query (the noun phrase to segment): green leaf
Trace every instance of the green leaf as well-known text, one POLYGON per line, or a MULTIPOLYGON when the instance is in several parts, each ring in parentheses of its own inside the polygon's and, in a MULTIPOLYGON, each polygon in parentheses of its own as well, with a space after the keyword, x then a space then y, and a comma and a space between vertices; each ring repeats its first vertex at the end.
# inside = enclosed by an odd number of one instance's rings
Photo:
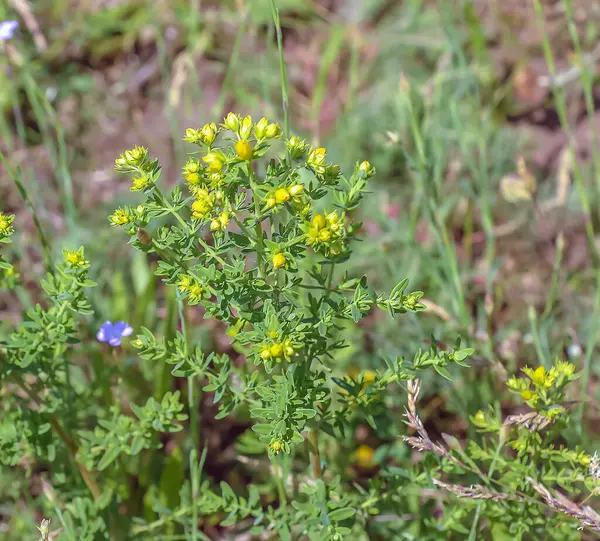
POLYGON ((355 515, 356 510, 352 508, 344 508, 340 509, 337 509, 329 513, 329 517, 331 521, 339 522, 347 519, 355 515))
POLYGON ((101 471, 105 470, 108 466, 114 462, 119 455, 122 450, 118 447, 112 447, 107 450, 98 464, 98 470, 101 471))

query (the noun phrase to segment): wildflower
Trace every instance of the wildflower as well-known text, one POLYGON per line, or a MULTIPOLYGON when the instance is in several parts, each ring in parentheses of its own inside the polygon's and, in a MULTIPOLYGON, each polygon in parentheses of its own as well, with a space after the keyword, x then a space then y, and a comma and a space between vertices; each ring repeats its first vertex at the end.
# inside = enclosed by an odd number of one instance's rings
POLYGON ((275 123, 273 123, 268 125, 265 131, 265 137, 268 139, 279 137, 282 133, 279 124, 275 123))
POLYGON ((202 177, 202 167, 198 159, 191 158, 184 166, 182 170, 182 175, 185 180, 191 185, 195 185, 199 183, 202 177))
POLYGON ((144 173, 139 176, 132 178, 132 185, 129 190, 133 192, 142 191, 148 187, 153 183, 150 177, 144 173))
POLYGON ((202 128, 200 132, 200 137, 202 142, 207 145, 210 146, 214 141, 218 132, 218 129, 215 123, 206 123, 202 128))
POLYGON ((523 400, 528 401, 532 400, 536 395, 531 391, 530 390, 526 390, 521 392, 521 398, 522 396, 523 400))
POLYGON ((287 202, 290 198, 290 192, 285 188, 278 188, 274 193, 275 203, 279 204, 287 202))
POLYGON ((263 117, 255 124, 254 129, 254 133, 255 137, 259 140, 264 139, 267 127, 269 124, 268 120, 264 117, 263 117))
POLYGON ((358 167, 358 172, 366 178, 369 178, 375 174, 375 168, 367 161, 363 161, 358 167))
POLYGON ((274 268, 277 269, 284 267, 286 263, 286 259, 284 254, 282 253, 276 253, 272 258, 272 263, 274 268))
POLYGON ((297 197, 301 195, 304 191, 304 186, 301 184, 295 184, 289 188, 289 194, 293 197, 297 197))
POLYGON ((223 124, 226 128, 234 132, 237 132, 240 124, 241 119, 238 115, 231 112, 225 117, 223 124))
POLYGON ((6 21, 0 22, 0 41, 6 41, 12 38, 19 25, 18 21, 12 20, 8 20, 6 21))
POLYGON ((253 125, 251 116, 246 116, 241 122, 239 128, 238 134, 241 140, 245 141, 251 136, 252 130, 253 125))
POLYGON ((245 161, 249 161, 252 157, 252 146, 245 140, 239 140, 235 145, 235 149, 237 154, 241 159, 245 161))
POLYGON ((121 338, 129 336, 133 333, 133 328, 123 321, 120 321, 114 324, 110 321, 106 321, 100 328, 96 336, 99 342, 107 342, 113 347, 121 345, 121 338))
POLYGON ((295 354, 295 350, 290 339, 286 339, 283 343, 283 348, 284 356, 289 357, 293 356, 295 354))
POLYGON ((193 304, 198 303, 204 297, 205 289, 197 280, 188 275, 182 275, 178 281, 177 286, 180 292, 188 296, 189 301, 193 304))
POLYGON ((373 457, 375 453, 374 449, 368 446, 363 444, 356 450, 354 455, 355 457, 356 463, 360 468, 365 469, 372 469, 374 465, 373 462, 373 457))
POLYGON ((327 164, 324 166, 324 170, 322 174, 322 179, 325 184, 330 185, 336 182, 340 175, 340 165, 327 164))
POLYGON ((539 366, 533 373, 531 377, 532 381, 537 385, 539 386, 543 386, 546 378, 546 371, 544 367, 543 366, 539 366))
POLYGON ((135 147, 122 153, 115 161, 115 169, 122 171, 128 171, 141 165, 148 159, 148 151, 145 147, 135 146, 135 147))
POLYGON ((305 140, 301 140, 298 136, 293 136, 286 141, 286 147, 292 158, 293 159, 298 160, 302 158, 307 153, 308 145, 305 140))
POLYGON ((265 203, 266 207, 269 209, 273 208, 276 204, 276 200, 274 196, 270 196, 266 198, 265 203))
POLYGON ((208 175, 208 179, 211 187, 216 188, 221 187, 224 181, 224 176, 222 172, 214 172, 216 173, 211 173, 208 175))
POLYGON ((275 439, 270 442, 269 447, 270 451, 274 454, 276 455, 280 453, 284 448, 284 442, 280 439, 275 439))
POLYGON ((312 150, 309 155, 307 161, 307 165, 313 169, 315 173, 322 176, 325 172, 326 148, 318 148, 312 150))
POLYGON ((211 212, 214 205, 214 197, 206 188, 200 188, 195 191, 196 201, 192 205, 192 218, 197 219, 203 219, 211 212))
POLYGON ((128 209, 119 207, 115 211, 112 215, 109 216, 109 220, 112 226, 120 226, 127 225, 133 222, 134 218, 128 209))
POLYGON ((202 139, 201 138, 200 130, 199 129, 191 128, 187 128, 185 132, 185 135, 182 140, 192 143, 196 144, 200 143, 202 139))
POLYGON ((219 152, 211 152, 202 158, 204 162, 208 164, 208 171, 212 173, 216 173, 221 171, 225 163, 225 159, 223 155, 219 152))
POLYGON ((559 373, 559 374, 563 375, 568 378, 572 376, 575 371, 575 365, 569 362, 563 361, 558 360, 556 364, 556 368, 559 373))
POLYGON ((85 260, 83 248, 81 248, 76 251, 63 250, 63 254, 67 265, 71 268, 79 268, 83 267, 89 263, 89 262, 85 260))
POLYGON ((272 357, 277 359, 282 357, 284 352, 284 350, 282 344, 278 343, 272 345, 269 349, 271 356, 272 357))
POLYGON ((14 229, 12 225, 14 220, 15 215, 6 215, 0 212, 0 237, 6 237, 11 235, 14 233, 14 229))
POLYGON ((474 424, 480 428, 485 428, 486 424, 486 420, 484 412, 480 409, 471 419, 474 424))
POLYGON ((217 218, 211 221, 210 226, 210 230, 214 232, 215 231, 221 231, 225 230, 230 220, 228 212, 222 212, 217 218))

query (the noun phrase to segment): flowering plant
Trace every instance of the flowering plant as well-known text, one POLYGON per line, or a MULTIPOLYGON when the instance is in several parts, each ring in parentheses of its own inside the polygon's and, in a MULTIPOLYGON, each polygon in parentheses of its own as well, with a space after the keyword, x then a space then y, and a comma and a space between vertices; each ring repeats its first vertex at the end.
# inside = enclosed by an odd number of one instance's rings
MULTIPOLYGON (((129 344, 121 340, 137 331, 127 323, 106 321, 94 332, 117 365, 93 356, 93 371, 76 359, 78 343, 87 337, 81 322, 93 312, 85 291, 94 286, 83 248, 63 251, 63 261, 41 282, 50 302, 27 311, 23 324, 0 341, 0 379, 6 400, 0 425, 0 462, 32 472, 37 464, 47 464, 53 475, 42 480, 48 518, 38 527, 45 540, 55 516, 69 539, 211 539, 206 532, 226 532, 244 539, 320 540, 365 539, 476 539, 480 534, 492 539, 577 539, 579 528, 600 529, 600 517, 583 502, 579 505, 556 490, 599 492, 600 459, 578 447, 555 446, 571 415, 566 393, 577 376, 574 365, 559 360, 551 367, 524 368, 524 377, 508 379, 507 390, 524 402, 527 412, 504 416, 499 403, 470 416, 472 432, 465 447, 457 437, 445 434, 435 442, 417 410, 422 378, 430 368, 447 381, 468 364, 474 350, 458 338, 450 348, 432 344, 409 359, 383 355, 388 368, 343 373, 338 365, 354 329, 376 307, 393 316, 425 310, 421 291, 409 292, 406 278, 387 294, 372 290, 366 276, 351 276, 345 268, 362 233, 354 215, 376 170, 366 161, 358 162, 349 177, 327 159, 327 152, 295 136, 284 137, 278 124, 230 113, 222 123, 187 129, 184 137, 197 151, 182 167, 186 187, 175 186, 167 194, 160 188, 160 166, 145 147, 134 147, 116 158, 116 170, 131 176, 131 190, 143 196, 137 205, 118 207, 108 221, 129 235, 130 244, 151 258, 177 305, 178 327, 164 336, 142 326, 129 344), (203 471, 209 447, 199 436, 199 393, 210 395, 218 408, 215 420, 238 419, 248 427, 235 444, 235 464, 250 465, 246 487, 214 482, 203 471), (192 327, 198 313, 225 326, 236 356, 206 351, 193 339, 192 327), (132 346, 143 361, 131 371, 120 368, 119 350, 132 346), (354 435, 367 425, 382 443, 376 450, 354 435), (397 388, 409 398, 401 421, 397 388), (409 449, 424 453, 423 460, 413 463, 409 449)), ((7 243, 14 232, 14 217, 0 214, 0 242, 7 243)), ((1 270, 12 270, 7 260, 0 259, 1 270)))

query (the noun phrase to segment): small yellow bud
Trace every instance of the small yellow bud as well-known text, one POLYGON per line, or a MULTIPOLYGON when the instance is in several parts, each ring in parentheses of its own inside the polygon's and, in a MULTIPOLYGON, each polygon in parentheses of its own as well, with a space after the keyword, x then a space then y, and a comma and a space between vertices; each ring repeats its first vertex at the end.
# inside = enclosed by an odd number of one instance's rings
POLYGON ((331 231, 328 229, 323 229, 319 231, 319 233, 318 237, 320 241, 325 242, 326 242, 331 239, 331 231))
POLYGON ((256 138, 260 140, 261 139, 265 138, 265 135, 267 127, 269 123, 267 119, 263 117, 255 124, 254 129, 254 133, 256 138))
POLYGON ((250 136, 252 132, 252 127, 253 125, 251 116, 246 116, 242 121, 239 128, 239 137, 243 140, 247 140, 250 136))
POLYGON ((197 302, 202 299, 203 294, 204 290, 203 289, 198 283, 192 285, 189 289, 189 297, 190 301, 195 302, 197 302))
POLYGON ((223 167, 225 162, 225 158, 221 153, 215 152, 211 152, 202 158, 205 163, 209 166, 207 168, 209 172, 213 173, 217 173, 221 171, 223 167))
POLYGON ((528 390, 526 390, 521 392, 521 396, 523 400, 528 401, 532 399, 535 396, 534 393, 528 390))
POLYGON ((219 221, 215 219, 216 220, 212 220, 210 224, 210 230, 214 232, 214 231, 218 231, 221 229, 221 225, 219 221))
POLYGON ((240 140, 236 142, 235 147, 236 152, 242 160, 249 161, 252 157, 252 146, 245 140, 240 140))
POLYGON ((326 225, 326 220, 324 216, 319 214, 316 214, 312 221, 312 226, 318 230, 324 228, 326 225))
POLYGON ((546 378, 546 371, 544 367, 540 366, 534 371, 532 379, 534 383, 540 386, 545 384, 544 383, 546 378))
POLYGON ((284 445, 283 441, 277 439, 270 442, 269 447, 271 451, 275 454, 279 454, 283 449, 284 451, 284 445))
POLYGON ((197 129, 191 128, 187 128, 185 132, 185 137, 184 135, 183 139, 188 142, 198 144, 201 140, 201 135, 199 130, 197 129))
POLYGON ((276 123, 273 123, 268 125, 265 131, 265 137, 268 139, 279 137, 281 134, 281 130, 280 126, 276 123))
POLYGON ((134 192, 141 191, 150 186, 151 182, 150 178, 144 174, 137 177, 132 177, 132 185, 130 191, 134 192))
POLYGON ((485 415, 483 411, 479 410, 474 416, 474 420, 477 425, 481 426, 485 425, 486 419, 485 420, 485 415))
POLYGON ((214 141, 216 137, 217 133, 217 126, 213 123, 205 124, 201 130, 200 134, 201 138, 201 141, 207 145, 211 145, 214 141))
POLYGON ((239 127, 240 122, 240 118, 239 115, 235 114, 231 112, 225 117, 224 122, 225 127, 234 132, 237 132, 239 127))
POLYGON ((300 184, 296 184, 289 188, 289 192, 292 197, 296 197, 300 195, 304 192, 304 186, 300 184))
POLYGON ((359 166, 359 173, 363 174, 367 179, 375 174, 375 170, 368 161, 363 161, 359 166))
POLYGON ((286 265, 286 259, 284 254, 282 253, 276 253, 272 258, 273 268, 278 269, 286 265))
POLYGON ((274 193, 275 202, 279 204, 287 202, 290 198, 290 192, 285 188, 279 188, 274 193))
POLYGON ((271 339, 275 339, 278 337, 278 333, 276 330, 272 329, 267 334, 271 339))
POLYGON ((84 258, 83 249, 79 249, 81 250, 75 251, 63 250, 63 254, 68 266, 72 268, 76 268, 84 266, 88 263, 84 258))
POLYGON ((0 212, 0 236, 8 236, 14 233, 14 229, 12 225, 15 215, 5 215, 0 212))
POLYGON ((276 206, 276 202, 275 198, 271 196, 266 199, 266 207, 270 209, 276 206))
POLYGON ((281 344, 277 343, 271 346, 269 350, 272 357, 277 358, 281 358, 283 355, 283 348, 281 344))

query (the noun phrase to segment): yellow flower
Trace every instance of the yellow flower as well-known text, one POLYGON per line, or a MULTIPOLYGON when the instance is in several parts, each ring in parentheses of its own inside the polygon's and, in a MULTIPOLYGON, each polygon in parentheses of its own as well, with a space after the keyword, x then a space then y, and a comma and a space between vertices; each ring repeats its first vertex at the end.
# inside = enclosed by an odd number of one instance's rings
POLYGON ((362 174, 367 178, 369 178, 375 174, 375 170, 372 166, 368 161, 363 161, 359 166, 359 172, 362 174))
POLYGON ((210 173, 217 173, 222 170, 225 163, 225 159, 223 155, 219 152, 210 152, 205 156, 201 159, 209 166, 207 168, 210 173))
POLYGON ((247 140, 250 136, 252 132, 252 127, 253 125, 251 116, 246 116, 240 123, 238 135, 243 140, 247 140))
POLYGON ((195 193, 197 199, 192 205, 192 217, 195 219, 202 219, 206 217, 212 210, 214 203, 214 197, 204 188, 198 188, 195 193))
POLYGON ((231 111, 225 118, 223 123, 225 127, 234 132, 237 132, 239 127, 240 122, 240 118, 239 115, 235 114, 231 111))
POLYGON ((288 140, 286 142, 286 147, 292 158, 297 160, 304 156, 307 150, 308 146, 305 140, 301 140, 298 136, 293 136, 288 140))
POLYGON ((270 348, 269 351, 272 357, 277 358, 281 358, 283 355, 283 351, 284 353, 283 346, 279 343, 275 343, 277 344, 273 344, 270 348))
POLYGON ((325 171, 326 157, 326 149, 321 147, 313 150, 310 153, 307 160, 307 164, 319 175, 323 175, 325 171))
POLYGON ((189 300, 194 303, 196 303, 202 299, 204 293, 204 289, 199 284, 195 283, 196 284, 191 285, 189 289, 189 300))
POLYGON ((532 380, 535 384, 539 386, 543 386, 545 382, 546 378, 546 371, 544 367, 543 366, 539 366, 533 373, 532 380))
POLYGON ((259 140, 265 138, 265 134, 267 127, 269 124, 267 118, 263 117, 256 123, 254 127, 254 131, 255 137, 259 140))
POLYGON ((558 360, 556 364, 556 368, 559 373, 567 377, 569 377, 573 375, 575 371, 575 367, 572 363, 558 360))
POLYGON ((276 206, 276 202, 275 197, 271 196, 270 196, 265 199, 265 204, 267 209, 271 209, 275 207, 276 206))
POLYGON ((318 230, 323 228, 327 225, 327 221, 323 215, 319 214, 315 215, 312 221, 312 226, 316 229, 318 230))
POLYGON ((201 137, 200 130, 193 128, 187 128, 185 132, 185 137, 184 135, 183 140, 191 143, 197 144, 202 141, 201 137))
POLYGON ((281 130, 280 126, 276 123, 273 123, 268 125, 265 131, 265 138, 270 139, 278 137, 281 135, 281 130))
POLYGON ((78 268, 84 266, 89 263, 85 260, 84 255, 83 248, 78 249, 80 250, 74 251, 63 250, 63 254, 67 265, 71 268, 78 268))
POLYGON ((142 191, 146 188, 152 183, 150 178, 145 174, 140 175, 142 176, 134 177, 132 179, 132 185, 130 189, 133 192, 142 191))
POLYGON ((214 141, 216 137, 218 129, 215 123, 206 123, 202 128, 200 132, 201 139, 203 143, 207 145, 211 145, 214 141))
POLYGON ((483 411, 479 410, 475 415, 473 418, 474 423, 478 426, 482 427, 485 426, 486 422, 485 415, 483 411))
POLYGON ((14 220, 15 215, 6 215, 0 212, 0 236, 8 236, 14 233, 14 229, 12 225, 14 220))
POLYGON ((297 185, 294 185, 289 188, 289 192, 292 197, 297 197, 301 195, 304 191, 304 186, 300 184, 295 184, 297 185))
POLYGON ((179 279, 177 283, 177 286, 179 290, 183 293, 187 293, 189 289, 192 284, 192 279, 190 276, 183 274, 179 279))
POLYGON ((373 461, 373 457, 375 453, 374 449, 368 446, 363 444, 356 450, 354 455, 356 463, 360 468, 365 469, 372 469, 374 466, 373 461))
POLYGON ((245 140, 239 140, 235 145, 235 149, 237 154, 242 160, 247 161, 251 160, 252 156, 252 146, 245 140))
POLYGON ((526 390, 521 392, 521 396, 525 401, 529 401, 533 399, 535 395, 534 393, 528 390, 526 390))
POLYGON ((275 439, 277 440, 272 440, 269 445, 270 450, 275 454, 279 454, 283 449, 284 451, 284 442, 279 439, 275 439))
POLYGON ((285 266, 286 262, 285 254, 281 253, 277 253, 273 255, 272 260, 273 268, 278 269, 285 266))
POLYGON ((290 197, 290 192, 285 188, 279 188, 274 192, 274 196, 276 203, 280 204, 289 201, 290 197))
POLYGON ((128 170, 131 168, 136 167, 142 164, 147 159, 148 155, 148 151, 146 148, 139 146, 135 146, 134 148, 127 150, 123 153, 115 161, 115 168, 118 170, 128 170))
POLYGON ((184 166, 182 170, 182 175, 187 182, 192 185, 196 185, 200 182, 202 175, 202 167, 198 159, 191 158, 184 166))
POLYGON ((132 216, 127 209, 119 208, 109 217, 112 226, 120 226, 127 225, 133 222, 134 220, 133 216, 132 216))
POLYGON ((283 344, 284 351, 284 355, 287 357, 292 357, 295 353, 295 351, 291 340, 290 339, 286 339, 283 344))
POLYGON ((262 349, 260 353, 260 357, 265 361, 270 359, 271 357, 270 349, 268 347, 263 349, 262 349))
POLYGON ((210 228, 211 231, 221 231, 225 230, 230 220, 228 212, 222 212, 217 218, 211 221, 210 228))

